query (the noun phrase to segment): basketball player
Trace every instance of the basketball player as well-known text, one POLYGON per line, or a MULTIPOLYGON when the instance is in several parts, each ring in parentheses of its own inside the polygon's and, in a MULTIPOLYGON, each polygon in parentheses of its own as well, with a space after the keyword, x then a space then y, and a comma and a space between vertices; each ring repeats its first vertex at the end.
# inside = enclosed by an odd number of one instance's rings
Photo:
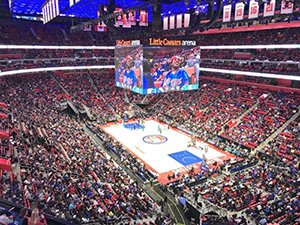
POLYGON ((194 136, 193 135, 191 140, 192 142, 192 147, 196 147, 196 137, 194 136))
POLYGON ((160 126, 158 124, 158 130, 161 135, 162 131, 162 130, 160 126))

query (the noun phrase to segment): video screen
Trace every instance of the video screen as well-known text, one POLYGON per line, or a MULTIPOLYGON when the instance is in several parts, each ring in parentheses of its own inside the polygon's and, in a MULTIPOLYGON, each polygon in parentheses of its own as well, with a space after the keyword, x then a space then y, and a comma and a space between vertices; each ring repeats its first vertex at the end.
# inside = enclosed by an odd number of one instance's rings
POLYGON ((145 94, 160 93, 171 91, 178 91, 193 90, 198 89, 199 85, 200 61, 200 47, 189 47, 173 46, 171 47, 159 46, 157 47, 144 47, 143 57, 143 85, 142 85, 145 94))
POLYGON ((115 49, 115 76, 116 86, 131 90, 131 91, 139 93, 144 95, 143 84, 143 46, 139 45, 140 46, 117 46, 115 49))

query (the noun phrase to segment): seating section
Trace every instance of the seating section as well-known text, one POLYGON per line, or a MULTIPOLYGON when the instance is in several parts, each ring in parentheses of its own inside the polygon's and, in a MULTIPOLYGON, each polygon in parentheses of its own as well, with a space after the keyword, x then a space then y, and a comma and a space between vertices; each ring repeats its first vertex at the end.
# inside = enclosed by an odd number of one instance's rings
POLYGON ((293 214, 300 211, 297 207, 298 203, 298 197, 296 194, 298 190, 299 180, 299 174, 295 174, 284 170, 282 171, 277 169, 272 165, 262 162, 261 164, 242 171, 230 177, 229 176, 221 180, 200 184, 197 188, 197 190, 203 198, 210 202, 230 211, 239 211, 247 208, 246 213, 255 219, 258 224, 260 220, 264 219, 269 223, 291 224, 298 218, 293 214))
POLYGON ((0 52, 0 71, 6 71, 22 69, 38 68, 51 67, 74 66, 78 66, 105 65, 112 65, 113 63, 112 50, 83 50, 85 49, 77 50, 70 49, 68 50, 61 50, 57 49, 53 50, 49 49, 46 51, 43 49, 39 50, 27 49, 2 49, 0 52))
POLYGON ((299 104, 298 97, 291 93, 280 93, 282 92, 275 93, 269 92, 271 93, 266 94, 266 98, 259 98, 259 104, 254 109, 242 118, 240 123, 236 127, 221 135, 228 139, 239 143, 247 147, 252 148, 256 147, 272 134, 283 124, 298 111, 299 104))
POLYGON ((262 62, 253 61, 255 62, 248 63, 244 61, 235 61, 215 60, 204 61, 204 59, 201 65, 201 66, 209 68, 211 68, 233 70, 243 71, 256 72, 261 73, 259 72, 267 73, 289 75, 298 75, 298 64, 292 63, 287 64, 271 63, 260 61, 262 62))
POLYGON ((278 161, 282 161, 289 165, 293 165, 294 161, 296 163, 299 158, 300 154, 300 148, 298 138, 300 134, 300 117, 298 117, 298 118, 287 126, 284 131, 283 131, 279 134, 264 147, 261 152, 269 156, 274 160, 278 161))
MULTIPOLYGON (((6 149, 14 149, 21 168, 21 175, 19 179, 12 173, 2 173, 4 177, 9 176, 10 183, 6 180, 2 184, 2 192, 6 199, 14 198, 28 207, 38 200, 43 202, 46 213, 77 223, 85 221, 100 221, 120 219, 145 218, 155 206, 131 178, 116 163, 105 151, 113 153, 117 156, 121 164, 145 181, 149 181, 156 177, 142 162, 126 151, 125 147, 111 138, 98 125, 117 120, 124 110, 133 110, 131 103, 143 101, 144 97, 114 87, 113 74, 109 70, 102 73, 93 71, 82 73, 56 73, 52 75, 27 75, 3 78, 0 102, 9 102, 9 109, 14 119, 8 124, 12 141, 6 144, 6 149), (97 118, 96 122, 85 122, 89 129, 94 132, 103 143, 104 150, 95 145, 82 129, 82 124, 61 111, 60 101, 70 100, 82 109, 85 104, 97 118), (129 201, 131 195, 137 196, 136 202, 129 201), (118 210, 113 206, 122 201, 118 210), (4 190, 14 189, 14 195, 4 190), (130 211, 124 206, 130 202, 130 211), (94 216, 99 214, 101 218, 94 216), (131 189, 126 188, 129 184, 131 189), (7 147, 9 143, 13 146, 7 147)), ((151 116, 169 123, 173 126, 179 126, 196 133, 198 137, 238 156, 247 158, 247 152, 239 143, 251 149, 250 142, 259 144, 287 121, 297 110, 300 96, 296 94, 264 90, 254 87, 228 84, 208 80, 203 82, 199 90, 187 92, 172 92, 149 98, 148 110, 151 114, 138 116, 151 116), (229 125, 230 129, 224 132, 224 125, 229 125), (225 139, 218 137, 220 131, 225 139), (240 119, 240 123, 233 123, 240 119), (256 135, 261 130, 260 136, 256 135)), ((271 165, 264 163, 256 166, 257 160, 231 162, 226 170, 231 173, 239 173, 228 180, 217 181, 210 184, 207 179, 224 171, 224 165, 217 164, 206 171, 195 173, 193 171, 179 179, 170 176, 170 188, 177 193, 198 185, 203 198, 223 208, 234 211, 247 208, 251 209, 261 203, 259 199, 274 199, 273 192, 283 197, 286 192, 281 188, 285 185, 289 191, 295 190, 296 185, 290 181, 289 186, 280 179, 281 173, 272 174, 271 165), (263 180, 261 176, 271 176, 279 186, 275 187, 263 180), (237 180, 242 180, 245 185, 238 185, 237 180), (259 190, 253 187, 258 184, 259 190), (258 178, 252 174, 259 174, 258 178)), ((299 121, 295 121, 281 133, 291 138, 290 132, 297 129, 299 121)), ((278 217, 267 217, 271 221, 277 221, 278 217)), ((286 179, 292 179, 293 174, 287 174, 286 179)))
POLYGON ((6 96, 6 100, 10 101, 12 113, 16 119, 14 125, 17 134, 13 145, 16 150, 21 169, 21 181, 17 181, 18 187, 22 187, 22 196, 18 195, 27 207, 37 200, 44 204, 45 212, 75 223, 92 221, 96 220, 103 224, 108 220, 116 220, 135 218, 144 218, 154 205, 150 199, 134 181, 117 165, 113 159, 91 141, 89 137, 82 131, 82 126, 66 114, 61 114, 56 106, 56 97, 61 94, 57 85, 50 85, 53 81, 49 76, 29 76, 16 83, 7 79, 9 84, 7 90, 1 90, 1 96, 6 96), (19 98, 6 94, 14 91, 19 98))
POLYGON ((111 45, 115 44, 113 40, 109 39, 107 33, 99 32, 80 32, 70 33, 70 27, 59 24, 51 24, 43 25, 42 23, 30 21, 23 21, 19 20, 15 21, 8 21, 2 20, 0 24, 1 28, 0 40, 0 44, 15 44, 22 45, 20 44, 49 45, 81 45, 85 42, 85 45, 111 45))
POLYGON ((289 49, 287 55, 287 49, 251 49, 243 50, 245 49, 238 50, 234 49, 230 50, 224 49, 219 49, 217 50, 201 50, 201 56, 202 60, 208 59, 212 59, 216 60, 218 59, 235 60, 242 59, 247 60, 262 61, 266 60, 271 61, 284 61, 282 62, 292 61, 296 62, 299 61, 299 50, 295 49, 289 49))

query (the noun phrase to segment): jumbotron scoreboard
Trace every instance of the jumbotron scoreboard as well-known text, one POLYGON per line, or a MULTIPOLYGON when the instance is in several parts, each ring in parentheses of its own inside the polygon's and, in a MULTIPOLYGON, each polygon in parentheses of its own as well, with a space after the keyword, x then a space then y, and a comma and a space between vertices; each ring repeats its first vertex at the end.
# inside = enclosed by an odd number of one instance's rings
POLYGON ((147 94, 162 93, 170 91, 181 91, 198 89, 199 85, 200 61, 200 47, 196 46, 196 41, 192 40, 172 40, 165 38, 150 38, 147 46, 141 45, 139 40, 118 40, 115 49, 115 74, 116 86, 131 90, 131 91, 142 94, 147 94))

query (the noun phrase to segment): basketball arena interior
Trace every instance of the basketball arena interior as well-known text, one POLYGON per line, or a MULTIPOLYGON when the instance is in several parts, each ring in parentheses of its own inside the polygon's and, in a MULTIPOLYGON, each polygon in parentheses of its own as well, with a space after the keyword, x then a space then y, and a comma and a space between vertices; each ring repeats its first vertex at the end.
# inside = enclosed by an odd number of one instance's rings
POLYGON ((0 225, 97 225, 300 225, 300 0, 51 0, 0 0, 0 225))

